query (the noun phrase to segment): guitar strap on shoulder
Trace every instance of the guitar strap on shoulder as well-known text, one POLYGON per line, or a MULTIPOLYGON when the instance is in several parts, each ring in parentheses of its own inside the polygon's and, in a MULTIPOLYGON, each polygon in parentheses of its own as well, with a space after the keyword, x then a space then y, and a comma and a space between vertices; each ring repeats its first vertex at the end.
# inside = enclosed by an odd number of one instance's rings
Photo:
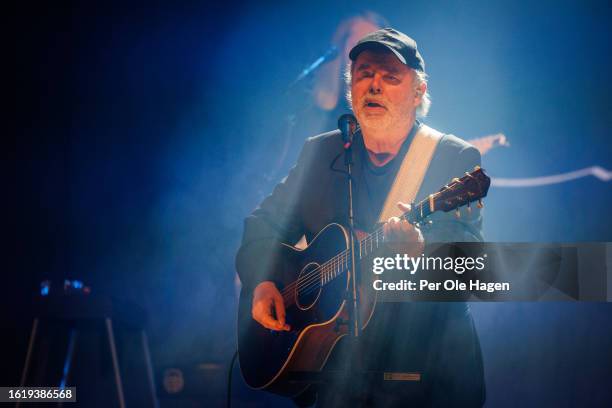
POLYGON ((378 218, 378 222, 385 223, 389 218, 401 216, 403 212, 397 206, 397 202, 411 203, 414 201, 424 179, 434 153, 443 135, 442 133, 428 126, 422 124, 414 137, 395 178, 378 218))

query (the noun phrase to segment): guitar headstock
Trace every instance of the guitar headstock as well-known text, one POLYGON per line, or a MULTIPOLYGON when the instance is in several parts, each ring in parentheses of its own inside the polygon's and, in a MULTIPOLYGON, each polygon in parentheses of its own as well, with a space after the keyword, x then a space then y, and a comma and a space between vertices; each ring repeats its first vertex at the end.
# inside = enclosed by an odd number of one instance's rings
POLYGON ((433 205, 435 209, 447 212, 478 200, 479 207, 482 207, 481 199, 486 196, 490 185, 490 179, 478 165, 472 172, 466 172, 463 177, 454 179, 447 185, 440 189, 438 193, 434 194, 429 200, 433 200, 433 205))
POLYGON ((478 201, 478 207, 482 209, 482 203, 481 199, 486 196, 490 185, 490 179, 478 165, 472 172, 466 172, 463 177, 454 179, 447 185, 441 188, 437 193, 431 194, 417 204, 413 204, 411 210, 404 213, 401 217, 414 224, 420 223, 433 213, 437 211, 442 211, 447 212, 455 210, 458 217, 460 216, 459 208, 467 204, 470 211, 469 203, 478 201))

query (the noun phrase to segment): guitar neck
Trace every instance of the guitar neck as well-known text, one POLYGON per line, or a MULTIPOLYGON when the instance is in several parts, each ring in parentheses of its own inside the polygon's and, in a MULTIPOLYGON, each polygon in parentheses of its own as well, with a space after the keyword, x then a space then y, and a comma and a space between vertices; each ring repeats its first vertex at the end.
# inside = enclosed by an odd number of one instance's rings
MULTIPOLYGON (((332 258, 321 266, 322 272, 322 284, 326 284, 348 270, 350 266, 350 249, 347 249, 332 258)), ((356 247, 356 252, 355 256, 357 260, 361 260, 375 251, 385 243, 385 236, 382 226, 358 241, 356 247)), ((414 205, 414 211, 409 211, 402 214, 399 218, 415 224, 423 220, 434 212, 433 207, 430 203, 432 199, 431 196, 414 205)))
MULTIPOLYGON (((418 203, 411 206, 411 210, 402 214, 399 218, 407 221, 414 225, 419 223, 435 212, 440 211, 447 212, 467 204, 469 208, 471 202, 478 200, 480 208, 482 198, 486 196, 490 183, 490 179, 479 166, 470 173, 466 172, 461 179, 455 178, 449 184, 444 186, 437 192, 430 195, 418 203)), ((347 249, 334 257, 321 266, 322 283, 325 284, 350 268, 350 249, 347 249)), ((375 251, 386 241, 382 226, 373 232, 357 242, 355 258, 361 260, 375 251)))
MULTIPOLYGON (((399 218, 407 221, 414 225, 422 221, 434 212, 435 212, 433 204, 434 195, 432 195, 413 206, 413 210, 403 213, 399 218)), ((385 238, 382 226, 362 239, 358 243, 358 253, 357 255, 360 260, 371 253, 376 250, 385 242, 385 238)))

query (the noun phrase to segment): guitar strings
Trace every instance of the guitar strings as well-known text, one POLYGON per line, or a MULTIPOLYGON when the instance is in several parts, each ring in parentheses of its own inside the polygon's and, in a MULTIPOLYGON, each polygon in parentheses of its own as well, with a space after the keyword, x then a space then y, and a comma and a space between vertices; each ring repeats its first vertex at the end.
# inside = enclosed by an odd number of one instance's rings
MULTIPOLYGON (((349 250, 348 248, 307 274, 301 279, 296 280, 283 289, 283 297, 290 301, 295 285, 299 285, 297 291, 298 295, 307 294, 318 287, 319 280, 322 280, 322 271, 334 276, 329 280, 332 280, 344 272, 344 264, 348 269, 348 260, 349 250), (343 267, 339 268, 337 273, 334 273, 336 265, 343 267), (331 269, 332 265, 334 269, 331 269)), ((370 251, 374 251, 374 240, 384 242, 384 235, 382 227, 360 241, 359 240, 360 250, 360 256, 367 255, 367 246, 370 245, 370 251), (364 253, 361 254, 362 247, 364 253)), ((406 218, 404 214, 399 218, 406 218)), ((378 249, 379 242, 375 245, 378 249)), ((328 282, 324 282, 322 286, 328 282)))
MULTIPOLYGON (((287 306, 298 300, 297 296, 309 293, 318 288, 323 286, 337 277, 345 271, 345 263, 348 270, 348 263, 349 247, 338 254, 300 278, 286 286, 281 293, 287 306), (324 276, 329 278, 327 282, 322 282, 324 276), (297 285, 296 296, 292 296, 297 285)), ((379 248, 378 235, 384 243, 384 235, 381 227, 366 237, 362 240, 358 241, 359 245, 360 257, 362 256, 361 252, 363 244, 364 250, 364 255, 367 254, 367 245, 369 240, 371 252, 373 249, 373 242, 375 238, 377 242, 375 247, 379 248)), ((456 182, 454 182, 418 203, 414 208, 421 208, 421 215, 423 212, 423 207, 427 200, 431 198, 435 198, 439 195, 455 187, 456 182)), ((403 219, 407 219, 409 213, 404 213, 398 218, 403 219)), ((425 206, 427 215, 431 214, 425 206)))
MULTIPOLYGON (((307 274, 301 279, 295 281, 288 285, 283 291, 283 293, 290 294, 295 286, 298 285, 298 293, 303 288, 309 286, 313 281, 317 281, 323 276, 320 272, 324 269, 324 272, 331 272, 334 270, 328 267, 335 265, 344 265, 348 260, 348 249, 346 249, 341 252, 316 268, 307 274)), ((365 239, 359 242, 360 245, 369 239, 367 236, 365 239)), ((335 275, 338 276, 342 271, 335 275)), ((377 234, 380 231, 376 231, 377 234)))
MULTIPOLYGON (((319 266, 307 274, 301 279, 295 281, 288 285, 283 291, 283 296, 289 295, 293 294, 295 285, 298 285, 297 291, 298 295, 302 293, 304 288, 308 288, 310 286, 317 286, 315 282, 317 282, 322 279, 323 274, 320 272, 330 273, 334 270, 329 267, 336 264, 343 265, 348 259, 348 249, 346 249, 319 266)), ((335 275, 337 276, 344 271, 343 270, 339 270, 339 273, 335 275)))
MULTIPOLYGON (((292 300, 290 296, 294 293, 294 288, 297 284, 297 294, 300 295, 306 294, 317 288, 319 282, 323 280, 324 273, 330 276, 329 281, 321 284, 322 286, 334 279, 344 272, 348 267, 349 262, 348 257, 350 252, 347 248, 326 262, 314 269, 303 277, 293 282, 285 287, 282 292, 284 298, 288 300, 292 300)), ((377 241, 376 247, 378 248, 379 242, 384 242, 384 236, 382 227, 358 242, 359 246, 360 256, 363 248, 364 255, 368 253, 367 248, 369 243, 371 252, 374 248, 374 241, 377 241)))
MULTIPOLYGON (((302 278, 295 281, 285 287, 282 292, 283 298, 287 298, 288 302, 292 300, 290 295, 294 293, 294 288, 297 284, 297 295, 306 294, 318 287, 318 283, 323 276, 321 272, 333 264, 342 264, 347 263, 348 268, 348 259, 349 249, 347 248, 323 264, 311 271, 302 278), (335 262, 340 260, 344 262, 335 262)), ((380 236, 383 243, 384 241, 383 226, 369 235, 359 242, 360 256, 361 254, 362 243, 364 248, 364 255, 367 255, 367 246, 369 243, 372 252, 373 248, 373 241, 380 236)), ((342 269, 331 278, 334 279, 345 271, 342 269)), ((408 214, 406 213, 399 217, 401 219, 406 219, 408 214)), ((332 272, 332 270, 328 270, 328 272, 332 272)), ((424 201, 418 205, 422 204, 424 201)))

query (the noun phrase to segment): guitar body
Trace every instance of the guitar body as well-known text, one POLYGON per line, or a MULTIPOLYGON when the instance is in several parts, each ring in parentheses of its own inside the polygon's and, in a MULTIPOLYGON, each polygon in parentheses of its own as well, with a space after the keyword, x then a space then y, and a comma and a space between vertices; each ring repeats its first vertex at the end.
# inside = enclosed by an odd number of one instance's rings
MULTIPOLYGON (((309 385, 303 382, 289 382, 286 375, 292 371, 320 371, 324 366, 334 347, 342 337, 348 334, 348 303, 344 299, 346 290, 352 287, 349 271, 345 271, 333 279, 328 280, 320 267, 337 254, 347 249, 349 245, 349 232, 338 224, 328 224, 311 242, 305 249, 300 250, 284 244, 279 255, 283 262, 278 262, 282 267, 279 291, 287 293, 294 301, 286 303, 286 320, 292 331, 275 331, 264 328, 251 317, 252 292, 241 291, 238 314, 238 346, 240 367, 246 383, 252 388, 262 389, 286 396, 295 396, 306 390, 309 385)), ((374 309, 375 297, 365 290, 360 290, 362 307, 359 312, 362 327, 366 326, 374 309)))
MULTIPOLYGON (((238 347, 240 367, 246 383, 252 388, 262 389, 286 396, 298 396, 310 386, 306 383, 293 381, 289 378, 291 372, 316 372, 322 370, 338 341, 350 332, 347 325, 349 305, 345 298, 348 290, 353 290, 348 258, 349 232, 339 224, 328 224, 303 251, 289 245, 282 245, 278 258, 271 262, 272 276, 281 277, 276 282, 284 300, 286 312, 286 320, 292 331, 273 331, 265 328, 251 318, 252 292, 243 290, 240 295, 238 315, 238 347)), ((414 206, 414 211, 409 211, 399 217, 413 224, 418 224, 435 211, 448 212, 475 201, 481 206, 481 198, 486 196, 491 180, 479 166, 474 171, 452 181, 414 206)), ((373 273, 361 270, 356 275, 364 278, 363 282, 357 281, 359 304, 358 318, 361 329, 365 329, 372 316, 376 302, 376 292, 372 287, 373 273)), ((355 261, 357 268, 386 241, 382 227, 369 234, 355 237, 355 261)))

